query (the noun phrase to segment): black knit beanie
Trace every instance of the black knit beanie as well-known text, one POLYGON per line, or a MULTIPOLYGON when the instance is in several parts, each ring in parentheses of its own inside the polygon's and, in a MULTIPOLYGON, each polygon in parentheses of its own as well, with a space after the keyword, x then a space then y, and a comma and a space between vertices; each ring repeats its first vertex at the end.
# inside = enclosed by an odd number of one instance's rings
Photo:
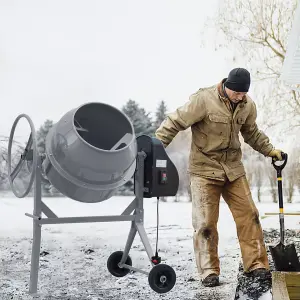
POLYGON ((248 92, 250 85, 250 72, 243 68, 236 68, 232 70, 231 70, 224 84, 228 89, 238 92, 248 92))

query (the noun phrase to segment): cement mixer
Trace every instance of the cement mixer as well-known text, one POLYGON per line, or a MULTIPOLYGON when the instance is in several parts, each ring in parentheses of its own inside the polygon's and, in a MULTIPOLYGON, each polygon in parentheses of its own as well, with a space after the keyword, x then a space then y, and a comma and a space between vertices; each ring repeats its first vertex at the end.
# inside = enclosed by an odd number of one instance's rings
POLYGON ((176 196, 179 184, 179 177, 175 166, 168 156, 161 142, 155 138, 146 135, 136 136, 133 126, 128 117, 115 107, 103 103, 95 102, 84 104, 66 113, 50 130, 46 138, 46 156, 39 154, 37 149, 36 132, 32 121, 28 115, 24 114, 19 115, 14 122, 10 134, 8 149, 8 176, 11 188, 16 197, 22 198, 27 196, 34 184, 34 205, 33 214, 24 213, 33 219, 33 236, 30 277, 29 294, 37 294, 42 225, 50 224, 100 222, 114 222, 127 221, 132 222, 125 247, 123 251, 118 250, 109 256, 107 262, 107 269, 115 277, 124 277, 131 271, 139 272, 147 275, 150 287, 157 293, 167 293, 173 288, 176 282, 176 274, 173 268, 166 264, 162 264, 156 248, 155 255, 149 242, 144 226, 144 211, 143 202, 144 198, 168 196, 176 196), (94 203, 108 200, 117 193, 119 188, 133 177, 134 181, 134 193, 135 197, 121 215, 101 216, 90 216, 58 217, 42 200, 41 183, 44 179, 48 181, 61 193, 72 200, 88 203, 94 203), (12 148, 15 130, 18 123, 23 117, 28 121, 31 131, 26 147, 16 167, 12 170, 12 148), (152 267, 149 272, 133 267, 129 252, 133 243, 137 232, 145 248, 152 267), (13 183, 24 164, 28 165, 30 176, 28 184, 22 191, 13 183))

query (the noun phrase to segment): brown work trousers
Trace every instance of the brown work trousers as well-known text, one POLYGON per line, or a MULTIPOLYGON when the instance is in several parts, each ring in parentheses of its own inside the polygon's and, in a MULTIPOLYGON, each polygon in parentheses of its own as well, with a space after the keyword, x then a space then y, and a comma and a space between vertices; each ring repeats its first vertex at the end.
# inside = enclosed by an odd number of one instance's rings
POLYGON ((219 216, 219 204, 221 195, 226 202, 233 216, 236 226, 243 261, 244 271, 249 272, 258 268, 264 268, 269 269, 268 259, 266 249, 263 238, 263 234, 259 219, 259 213, 253 201, 247 178, 244 176, 232 182, 204 178, 199 176, 191 175, 190 179, 192 198, 192 222, 194 230, 194 235, 193 237, 196 262, 199 273, 202 279, 213 273, 219 275, 220 271, 218 252, 218 237, 217 224, 219 216))

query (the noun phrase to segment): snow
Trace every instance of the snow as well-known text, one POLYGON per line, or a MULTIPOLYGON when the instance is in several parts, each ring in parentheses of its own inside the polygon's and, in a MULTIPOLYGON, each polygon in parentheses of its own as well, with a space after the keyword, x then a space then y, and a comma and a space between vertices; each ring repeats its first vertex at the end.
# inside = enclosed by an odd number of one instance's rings
POLYGON ((270 291, 266 292, 262 297, 261 295, 260 300, 267 300, 272 299, 272 295, 270 291))
MULTIPOLYGON (((177 283, 169 293, 162 295, 156 294, 149 286, 147 276, 141 273, 133 273, 121 278, 113 277, 106 268, 107 259, 112 252, 123 249, 125 245, 130 226, 130 222, 43 225, 41 251, 46 251, 50 254, 41 257, 40 263, 39 284, 40 299, 114 299, 118 297, 122 299, 138 299, 142 297, 154 299, 227 299, 233 299, 235 292, 240 253, 236 232, 235 224, 227 205, 221 200, 218 226, 219 234, 219 255, 221 263, 221 286, 211 289, 205 289, 200 284, 194 259, 192 237, 191 203, 186 201, 174 202, 170 198, 167 202, 159 202, 159 234, 158 249, 163 262, 173 267, 177 276, 177 283), (89 248, 95 252, 89 253, 89 248)), ((24 215, 33 211, 33 199, 28 197, 22 199, 4 196, 0 200, 0 258, 1 264, 0 299, 31 299, 27 294, 29 278, 32 232, 32 219, 24 215)), ((113 215, 121 214, 134 197, 112 197, 111 199, 97 203, 82 203, 66 198, 44 198, 43 200, 59 217, 78 216, 113 215)), ((145 217, 144 224, 151 246, 155 251, 156 233, 156 199, 144 199, 145 217)), ((260 213, 262 227, 266 229, 279 228, 278 216, 264 216, 264 212, 278 212, 278 204, 267 201, 262 203, 256 203, 260 213)), ((146 271, 150 271, 150 264, 148 258, 138 235, 137 235, 130 252, 134 267, 140 268, 146 271)), ((291 229, 300 229, 299 217, 290 216, 285 218, 285 227, 291 229)), ((300 211, 300 200, 292 204, 285 204, 285 211, 290 212, 300 211)), ((269 299, 267 294, 261 299, 269 299)))

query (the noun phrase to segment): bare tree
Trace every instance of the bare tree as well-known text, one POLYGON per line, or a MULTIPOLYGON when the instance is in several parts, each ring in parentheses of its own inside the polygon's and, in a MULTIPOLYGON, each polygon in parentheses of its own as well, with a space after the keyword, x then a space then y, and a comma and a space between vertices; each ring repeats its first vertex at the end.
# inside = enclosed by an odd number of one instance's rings
POLYGON ((178 171, 179 179, 179 184, 177 194, 175 195, 174 202, 179 202, 181 198, 182 197, 188 194, 188 187, 189 183, 187 171, 188 165, 187 158, 185 154, 178 152, 180 153, 172 152, 174 153, 170 154, 170 158, 175 165, 178 171))
MULTIPOLYGON (((1 189, 7 189, 9 185, 8 182, 8 137, 2 136, 0 138, 0 183, 1 189)), ((17 164, 21 158, 21 156, 23 153, 26 145, 23 144, 15 140, 13 140, 12 144, 11 163, 12 172, 17 164)), ((19 173, 18 174, 16 179, 20 181, 23 181, 28 178, 28 175, 29 171, 26 163, 21 169, 19 173)))
POLYGON ((290 151, 288 159, 288 163, 283 171, 283 187, 284 185, 286 191, 287 201, 288 203, 292 203, 295 189, 297 185, 297 179, 298 181, 297 174, 297 169, 299 161, 300 153, 300 149, 296 147, 290 151))
POLYGON ((263 157, 241 139, 241 147, 243 155, 243 161, 246 173, 247 179, 249 184, 252 189, 256 188, 256 195, 258 202, 261 202, 262 191, 261 190, 264 183, 264 164, 263 157))
MULTIPOLYGON (((192 202, 192 193, 190 184, 188 184, 187 190, 188 196, 189 203, 190 202, 192 202)), ((190 182, 190 180, 188 177, 188 182, 190 182)))
POLYGON ((263 180, 262 171, 260 167, 259 167, 255 169, 255 181, 257 189, 257 196, 258 202, 261 202, 261 190, 263 182, 263 180))
MULTIPOLYGON (((269 121, 269 126, 276 125, 279 121, 284 122, 288 116, 298 116, 297 118, 289 119, 291 126, 300 126, 300 96, 299 92, 293 91, 283 85, 279 78, 283 62, 285 57, 288 37, 292 24, 297 2, 296 0, 225 0, 221 2, 217 15, 214 18, 209 20, 205 29, 206 33, 211 34, 208 27, 212 27, 221 35, 215 39, 217 49, 223 48, 231 48, 234 52, 233 62, 241 57, 246 60, 250 70, 253 75, 253 79, 260 82, 255 85, 265 96, 260 99, 264 104, 265 109, 264 114, 264 119, 269 121)), ((204 31, 202 36, 207 40, 204 31)))
POLYGON ((160 196, 160 201, 163 202, 167 202, 167 197, 163 196, 161 198, 160 196))
POLYGON ((174 202, 178 202, 182 196, 189 196, 189 176, 187 171, 188 169, 188 165, 189 155, 191 140, 191 130, 187 128, 187 130, 179 132, 168 147, 166 149, 167 153, 172 161, 175 165, 177 169, 179 176, 179 186, 177 195, 175 197, 174 202))
POLYGON ((300 147, 297 148, 298 152, 298 156, 296 158, 295 176, 296 180, 296 185, 298 189, 300 195, 300 147), (297 160, 298 158, 298 162, 297 160))
POLYGON ((288 175, 288 177, 286 181, 286 185, 287 201, 288 203, 292 203, 294 194, 295 183, 295 179, 293 175, 289 172, 288 175))
POLYGON ((278 201, 278 186, 277 182, 276 171, 273 166, 269 163, 267 164, 266 162, 265 166, 265 170, 267 178, 269 183, 270 189, 270 195, 271 193, 273 203, 277 203, 278 201))
POLYGON ((273 202, 276 203, 277 201, 277 189, 276 172, 271 163, 270 158, 266 158, 250 147, 245 142, 241 141, 241 148, 243 152, 243 160, 245 168, 248 181, 251 188, 256 188, 256 195, 258 202, 262 202, 262 187, 264 186, 268 188, 270 192, 268 192, 271 197, 273 202))
POLYGON ((8 153, 7 144, 8 138, 3 136, 1 136, 0 139, 0 184, 3 189, 3 185, 6 183, 7 177, 7 164, 8 166, 7 153, 8 153))
POLYGON ((253 158, 255 157, 255 155, 254 151, 250 146, 246 144, 242 138, 240 138, 241 144, 241 148, 243 156, 243 163, 245 168, 246 174, 247 179, 250 187, 253 188, 254 188, 255 184, 254 180, 255 178, 255 162, 253 158))

